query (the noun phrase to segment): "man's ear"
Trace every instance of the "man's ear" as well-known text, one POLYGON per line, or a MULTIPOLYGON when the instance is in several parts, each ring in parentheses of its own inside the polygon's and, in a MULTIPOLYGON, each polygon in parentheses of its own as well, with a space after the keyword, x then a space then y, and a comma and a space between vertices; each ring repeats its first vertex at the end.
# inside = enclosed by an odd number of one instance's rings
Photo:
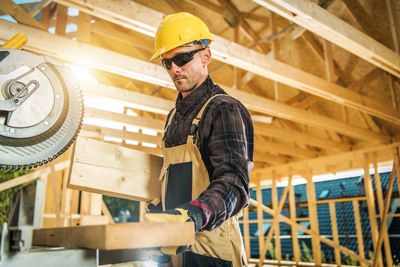
POLYGON ((207 66, 211 61, 211 52, 210 48, 206 48, 208 49, 205 49, 202 57, 202 62, 204 66, 207 66))

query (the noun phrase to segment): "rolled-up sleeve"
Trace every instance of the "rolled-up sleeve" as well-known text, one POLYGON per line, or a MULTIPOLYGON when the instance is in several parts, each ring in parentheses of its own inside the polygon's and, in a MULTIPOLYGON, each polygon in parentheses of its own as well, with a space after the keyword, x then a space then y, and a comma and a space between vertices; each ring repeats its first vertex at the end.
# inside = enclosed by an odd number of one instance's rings
POLYGON ((213 110, 210 133, 206 147, 207 152, 213 171, 210 178, 210 186, 194 201, 203 208, 205 215, 204 230, 213 230, 229 218, 237 214, 241 209, 247 205, 248 199, 249 173, 253 163, 252 161, 253 145, 249 140, 253 140, 253 136, 247 136, 253 134, 253 127, 250 120, 245 120, 242 116, 249 116, 248 111, 244 112, 242 106, 235 103, 224 102, 213 110), (252 129, 245 129, 250 126, 252 129))

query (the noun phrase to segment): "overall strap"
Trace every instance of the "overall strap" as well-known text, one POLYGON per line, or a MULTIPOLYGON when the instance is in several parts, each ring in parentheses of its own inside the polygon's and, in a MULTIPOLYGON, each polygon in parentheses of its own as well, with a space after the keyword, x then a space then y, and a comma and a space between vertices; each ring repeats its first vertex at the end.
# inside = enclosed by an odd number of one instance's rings
POLYGON ((193 138, 193 136, 197 135, 197 133, 198 125, 202 117, 205 110, 210 102, 215 98, 221 96, 229 96, 225 94, 216 94, 208 99, 207 101, 202 107, 197 114, 193 120, 190 128, 190 132, 188 138, 188 142, 190 137, 193 138))
POLYGON ((172 121, 172 119, 174 116, 176 112, 176 108, 173 108, 170 113, 170 115, 168 119, 168 121, 164 129, 164 130, 162 138, 162 143, 164 143, 165 137, 165 135, 172 121))

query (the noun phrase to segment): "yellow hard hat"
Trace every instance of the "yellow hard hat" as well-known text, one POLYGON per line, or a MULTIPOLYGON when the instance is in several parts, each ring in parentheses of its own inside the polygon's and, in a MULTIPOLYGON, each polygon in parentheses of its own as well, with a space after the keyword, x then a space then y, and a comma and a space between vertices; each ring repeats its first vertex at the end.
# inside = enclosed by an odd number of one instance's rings
POLYGON ((182 45, 198 40, 207 39, 213 41, 214 39, 207 26, 202 20, 195 16, 187 12, 181 12, 165 16, 162 21, 157 30, 155 40, 155 51, 151 59, 152 60, 158 57, 164 53, 182 45))

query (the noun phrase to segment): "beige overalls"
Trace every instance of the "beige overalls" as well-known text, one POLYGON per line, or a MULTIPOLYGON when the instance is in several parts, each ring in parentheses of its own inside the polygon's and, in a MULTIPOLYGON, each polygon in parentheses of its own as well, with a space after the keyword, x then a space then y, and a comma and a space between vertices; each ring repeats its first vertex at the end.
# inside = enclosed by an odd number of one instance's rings
MULTIPOLYGON (((202 158, 199 150, 195 143, 195 138, 198 138, 197 132, 195 135, 188 135, 186 144, 168 148, 164 144, 164 140, 162 144, 164 159, 163 167, 160 176, 160 180, 162 180, 162 204, 163 210, 168 209, 173 209, 177 205, 196 199, 207 188, 210 183, 208 172, 202 158), (168 206, 168 199, 175 197, 180 194, 185 194, 185 191, 189 191, 189 196, 178 198, 178 202, 168 206), (178 185, 174 190, 169 182, 178 185), (186 187, 186 189, 180 186, 186 187)), ((246 258, 238 221, 238 217, 234 215, 213 231, 204 231, 196 233, 195 242, 188 251, 198 254, 228 261, 232 261, 232 266, 236 267, 245 266, 246 262, 246 258)), ((230 97, 225 95, 220 94, 212 97, 205 103, 191 124, 197 127, 205 109, 210 101, 215 97, 230 97)), ((167 124, 167 130, 175 113, 174 109, 167 124)))

